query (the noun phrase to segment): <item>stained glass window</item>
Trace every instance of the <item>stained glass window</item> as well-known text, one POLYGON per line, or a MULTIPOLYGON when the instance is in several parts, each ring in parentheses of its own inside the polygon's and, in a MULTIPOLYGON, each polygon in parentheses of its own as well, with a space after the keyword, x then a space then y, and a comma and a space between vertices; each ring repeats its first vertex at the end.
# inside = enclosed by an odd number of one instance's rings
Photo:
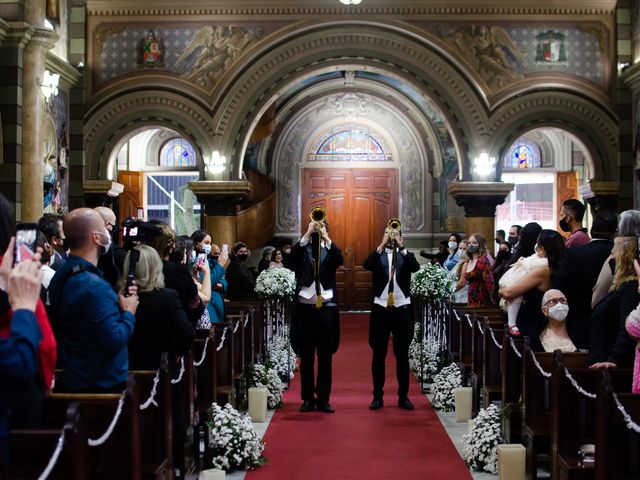
POLYGON ((328 161, 337 162, 355 162, 359 161, 378 162, 392 161, 392 158, 383 142, 375 137, 366 129, 353 126, 340 126, 332 129, 320 136, 312 148, 308 158, 310 162, 328 161))
POLYGON ((163 146, 160 152, 160 166, 173 168, 180 167, 195 167, 197 164, 195 151, 191 144, 182 138, 175 138, 166 142, 163 146))
POLYGON ((541 167, 540 148, 533 142, 526 140, 519 140, 511 148, 504 161, 504 169, 515 170, 541 167))

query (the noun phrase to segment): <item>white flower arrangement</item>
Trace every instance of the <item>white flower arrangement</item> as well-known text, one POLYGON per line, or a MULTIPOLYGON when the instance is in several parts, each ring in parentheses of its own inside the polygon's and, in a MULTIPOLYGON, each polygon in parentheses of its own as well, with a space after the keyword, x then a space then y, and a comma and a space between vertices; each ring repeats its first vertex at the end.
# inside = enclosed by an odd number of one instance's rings
POLYGON ((274 369, 261 364, 254 364, 251 382, 251 386, 267 388, 267 406, 271 409, 281 406, 283 397, 282 393, 284 386, 277 371, 274 369))
POLYGON ((455 405, 453 389, 461 386, 461 372, 457 364, 453 363, 448 366, 443 368, 440 373, 434 376, 434 381, 431 388, 432 398, 431 402, 434 408, 447 412, 452 411, 455 405))
POLYGON ((208 444, 212 454, 211 467, 228 471, 238 469, 247 470, 263 464, 267 461, 262 454, 264 449, 264 444, 255 431, 251 420, 249 416, 241 414, 228 403, 224 408, 214 402, 208 412, 208 419, 209 435, 208 444))
POLYGON ((255 291, 261 298, 274 298, 291 299, 295 293, 296 287, 295 273, 289 269, 283 268, 273 268, 262 271, 256 280, 255 291))
POLYGON ((474 421, 473 427, 469 433, 463 436, 463 458, 470 468, 477 471, 485 471, 490 473, 497 474, 497 448, 498 444, 502 443, 501 426, 501 414, 499 409, 495 405, 491 405, 486 409, 481 409, 474 421))
POLYGON ((411 295, 424 299, 442 300, 450 298, 455 290, 455 279, 449 274, 447 270, 438 265, 427 263, 422 266, 418 271, 412 274, 410 288, 411 295))
POLYGON ((291 346, 288 333, 288 328, 285 328, 281 335, 273 335, 269 340, 267 346, 267 356, 269 366, 277 372, 279 376, 284 382, 288 382, 294 378, 294 373, 297 369, 296 356, 291 346))
POLYGON ((438 373, 438 356, 440 349, 437 342, 432 339, 426 339, 422 343, 421 327, 419 323, 415 323, 415 327, 413 340, 409 348, 409 364, 417 379, 424 382, 432 380, 434 375, 438 373))

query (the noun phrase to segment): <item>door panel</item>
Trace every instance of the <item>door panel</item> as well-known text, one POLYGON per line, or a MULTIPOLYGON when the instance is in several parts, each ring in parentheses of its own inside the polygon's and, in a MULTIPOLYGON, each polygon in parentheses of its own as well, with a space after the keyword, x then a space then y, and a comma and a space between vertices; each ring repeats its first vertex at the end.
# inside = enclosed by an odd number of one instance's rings
POLYGON ((129 217, 137 217, 137 207, 143 207, 144 203, 144 176, 143 172, 135 171, 118 171, 118 182, 124 185, 124 190, 118 199, 118 217, 123 220, 129 217))
POLYGON ((327 220, 330 226, 330 238, 342 249, 345 261, 337 275, 337 295, 343 309, 370 309, 372 297, 370 273, 362 267, 363 262, 380 241, 389 218, 397 216, 397 202, 398 194, 396 169, 355 170, 303 169, 302 228, 306 231, 308 213, 313 205, 323 206, 327 212, 327 220))
MULTIPOLYGON (((559 217, 559 213, 564 202, 565 201, 574 198, 578 198, 578 171, 571 171, 569 172, 556 172, 556 210, 555 214, 559 217)), ((570 232, 563 232, 558 223, 556 230, 562 234, 565 238, 569 236, 570 232)), ((558 218, 559 223, 560 218, 558 218)))

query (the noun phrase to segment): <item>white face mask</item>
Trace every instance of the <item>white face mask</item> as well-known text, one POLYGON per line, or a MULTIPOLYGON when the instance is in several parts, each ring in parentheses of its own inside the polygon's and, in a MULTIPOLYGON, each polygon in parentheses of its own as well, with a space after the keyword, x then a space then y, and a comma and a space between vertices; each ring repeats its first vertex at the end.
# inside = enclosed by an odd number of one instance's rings
POLYGON ((454 241, 449 241, 448 244, 448 248, 452 250, 454 250, 458 247, 458 243, 454 241))
POLYGON ((210 255, 212 247, 211 248, 211 244, 204 244, 203 246, 203 250, 204 252, 207 256, 210 255))
POLYGON ((98 242, 100 246, 104 249, 101 253, 101 255, 103 255, 107 253, 110 249, 112 244, 112 241, 110 233, 105 226, 105 231, 103 232, 94 232, 97 233, 103 233, 106 237, 107 239, 107 243, 105 244, 98 242))
POLYGON ((549 309, 548 316, 558 321, 564 321, 568 314, 569 310, 569 306, 565 304, 561 303, 557 303, 557 304, 550 308, 549 309))

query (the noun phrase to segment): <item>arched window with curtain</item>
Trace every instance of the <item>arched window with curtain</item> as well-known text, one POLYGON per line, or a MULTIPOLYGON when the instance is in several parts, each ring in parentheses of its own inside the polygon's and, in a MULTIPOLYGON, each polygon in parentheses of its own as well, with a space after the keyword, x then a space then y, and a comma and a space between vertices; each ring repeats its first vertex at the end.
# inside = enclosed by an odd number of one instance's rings
POLYGON ((160 151, 160 161, 159 163, 161 167, 174 168, 195 167, 197 166, 195 150, 189 142, 183 138, 174 138, 167 141, 162 147, 160 151))
POLYGON ((308 156, 308 162, 320 162, 324 161, 335 162, 392 162, 392 157, 383 140, 365 128, 351 125, 335 127, 321 135, 314 143, 308 156))

